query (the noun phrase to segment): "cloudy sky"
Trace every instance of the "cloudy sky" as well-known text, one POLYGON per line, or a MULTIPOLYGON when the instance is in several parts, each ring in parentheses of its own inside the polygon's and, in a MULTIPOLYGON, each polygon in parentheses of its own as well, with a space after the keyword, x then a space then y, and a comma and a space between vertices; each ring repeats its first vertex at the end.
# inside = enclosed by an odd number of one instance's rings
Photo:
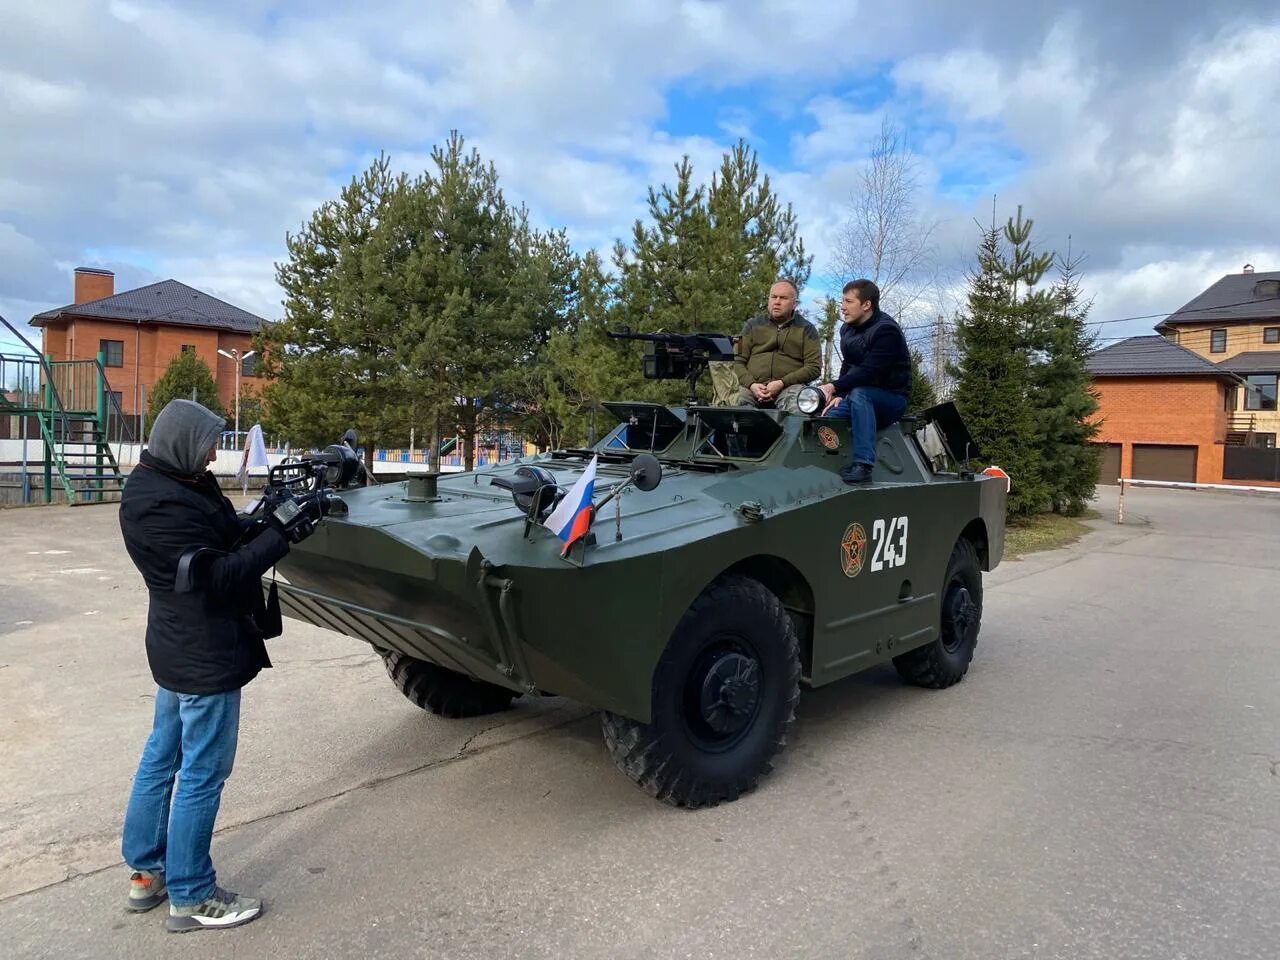
MULTIPOLYGON (((903 127, 921 166, 920 208, 939 222, 938 253, 944 267, 961 269, 995 197, 1002 218, 1022 204, 1044 246, 1082 251, 1096 321, 1170 312, 1227 271, 1280 269, 1275 193, 1280 155, 1280 19, 1275 2, 1090 0, 1050 4, 902 0, 893 4, 835 0, 650 0, 638 4, 584 0, 368 0, 364 3, 254 0, 0 0, 0 314, 18 322, 71 299, 71 268, 87 264, 116 271, 117 291, 172 276, 270 318, 281 315, 273 265, 284 253, 284 237, 381 149, 411 173, 424 169, 431 147, 456 128, 497 165, 509 197, 526 202, 541 225, 564 226, 579 249, 606 246, 642 214, 646 185, 663 181, 683 153, 705 175, 740 135, 756 149, 818 259, 806 299, 832 291, 830 253, 870 143, 886 116, 903 127)), ((1104 336, 1150 332, 1152 319, 1107 323, 1104 336)))

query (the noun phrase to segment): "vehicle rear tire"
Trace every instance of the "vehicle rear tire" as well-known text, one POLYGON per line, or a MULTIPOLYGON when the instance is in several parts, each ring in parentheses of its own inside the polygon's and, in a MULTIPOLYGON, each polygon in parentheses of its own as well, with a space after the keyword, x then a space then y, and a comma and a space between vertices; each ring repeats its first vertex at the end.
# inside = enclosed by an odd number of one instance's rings
POLYGON ((953 549, 943 581, 939 636, 927 644, 894 658, 893 662, 901 678, 913 684, 933 689, 942 689, 955 684, 965 676, 974 654, 981 622, 982 604, 981 569, 974 546, 969 540, 961 538, 953 549))
POLYGON ((719 578, 696 599, 678 623, 656 669, 652 689, 652 720, 646 724, 604 711, 601 717, 605 742, 617 766, 653 797, 678 807, 699 808, 733 800, 753 788, 771 768, 771 759, 784 746, 786 732, 794 718, 801 672, 798 641, 791 621, 779 599, 759 582, 736 574, 719 578))
POLYGON ((430 662, 405 655, 396 651, 380 650, 387 671, 393 682, 403 695, 418 707, 447 718, 462 718, 498 712, 509 708, 516 692, 494 684, 476 680, 430 662))

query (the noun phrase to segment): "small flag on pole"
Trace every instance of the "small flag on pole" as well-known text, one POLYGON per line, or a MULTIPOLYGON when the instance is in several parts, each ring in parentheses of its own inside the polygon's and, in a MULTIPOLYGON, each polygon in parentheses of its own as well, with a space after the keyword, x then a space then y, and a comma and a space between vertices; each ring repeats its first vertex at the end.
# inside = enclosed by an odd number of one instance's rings
POLYGON ((1011 492, 1011 478, 1003 469, 995 465, 991 465, 981 472, 986 475, 1004 479, 1006 483, 1006 492, 1011 492))
POLYGON ((247 494, 249 470, 252 467, 268 468, 268 461, 260 424, 255 424, 248 433, 245 442, 241 465, 238 474, 242 487, 242 493, 247 494))
POLYGON ((545 526, 564 542, 562 556, 567 554, 574 543, 585 535, 590 527, 592 516, 593 493, 598 457, 593 457, 583 474, 544 522, 545 526))

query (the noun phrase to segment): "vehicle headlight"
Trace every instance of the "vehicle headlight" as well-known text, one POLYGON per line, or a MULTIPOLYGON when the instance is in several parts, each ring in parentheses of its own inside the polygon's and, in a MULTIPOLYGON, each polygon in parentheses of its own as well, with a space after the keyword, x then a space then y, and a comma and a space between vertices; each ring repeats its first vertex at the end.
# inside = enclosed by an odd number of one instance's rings
POLYGON ((799 411, 806 415, 812 415, 816 413, 822 408, 825 398, 823 392, 816 387, 808 386, 800 391, 796 400, 799 411))

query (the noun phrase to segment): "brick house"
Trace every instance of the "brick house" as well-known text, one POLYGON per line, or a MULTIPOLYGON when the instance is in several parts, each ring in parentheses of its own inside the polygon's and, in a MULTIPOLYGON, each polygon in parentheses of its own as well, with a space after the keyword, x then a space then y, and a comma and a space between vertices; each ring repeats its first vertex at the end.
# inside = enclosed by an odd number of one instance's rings
MULTIPOLYGON (((151 391, 171 360, 185 350, 193 351, 212 371, 224 410, 235 408, 236 361, 220 354, 219 349, 238 357, 252 350, 251 339, 265 321, 255 315, 172 279, 115 294, 112 271, 79 267, 74 272, 74 298, 71 304, 38 314, 30 320, 32 325, 42 328, 42 351, 55 360, 92 359, 99 351, 104 354, 108 382, 126 416, 133 417, 144 411, 151 391)), ((255 356, 241 362, 241 396, 258 391, 264 381, 258 375, 255 356)))
POLYGON ((1239 380, 1235 375, 1161 335, 1129 338, 1092 354, 1088 362, 1099 404, 1100 429, 1096 441, 1104 446, 1100 482, 1114 484, 1119 477, 1207 483, 1222 481, 1223 449, 1229 426, 1229 412, 1239 380))
POLYGON ((1100 443, 1105 446, 1099 482, 1114 483, 1118 477, 1205 483, 1280 484, 1280 453, 1275 450, 1280 418, 1277 408, 1277 387, 1280 376, 1280 272, 1258 274, 1248 265, 1241 273, 1225 276, 1155 327, 1161 336, 1133 337, 1093 353, 1088 363, 1099 399, 1100 443))
POLYGON ((1277 408, 1278 380, 1280 373, 1280 272, 1256 273, 1248 264, 1241 273, 1225 276, 1157 326, 1158 332, 1242 378, 1244 382, 1234 399, 1232 414, 1233 439, 1244 445, 1275 449, 1280 427, 1280 412, 1277 408))

